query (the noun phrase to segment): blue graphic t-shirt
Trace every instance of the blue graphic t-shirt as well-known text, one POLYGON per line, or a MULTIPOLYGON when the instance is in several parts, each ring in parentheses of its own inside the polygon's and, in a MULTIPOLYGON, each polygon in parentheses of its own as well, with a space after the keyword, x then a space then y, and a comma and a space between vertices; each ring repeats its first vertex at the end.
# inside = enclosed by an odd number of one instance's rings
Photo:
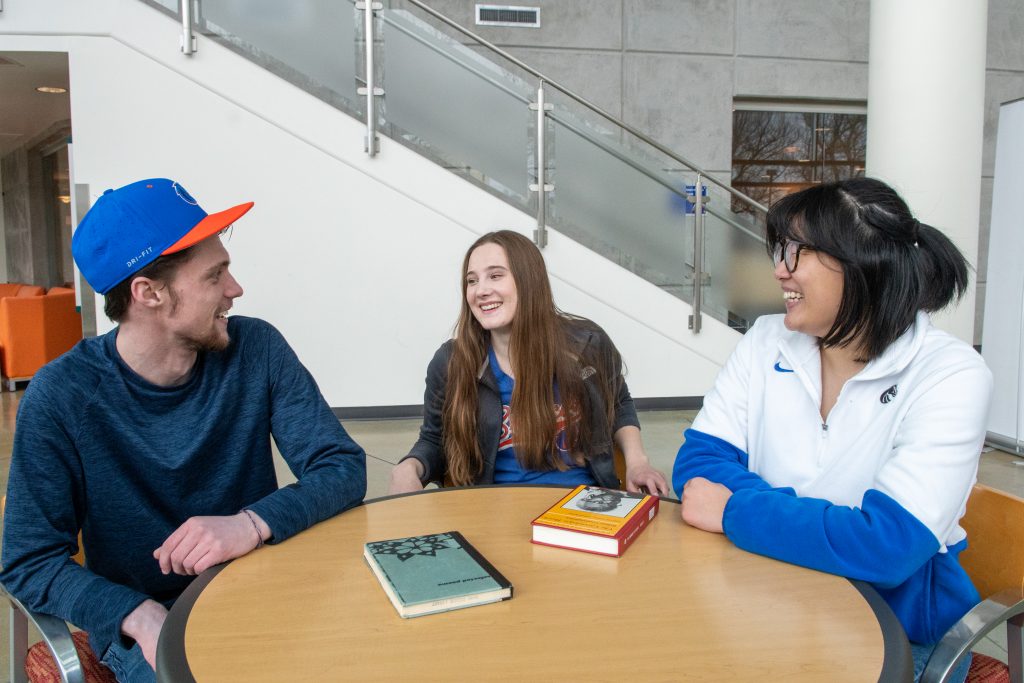
POLYGON ((560 455, 571 468, 565 471, 537 471, 524 469, 516 457, 511 418, 511 400, 515 380, 502 371, 497 360, 494 350, 489 348, 489 363, 497 383, 502 402, 502 425, 495 465, 494 482, 499 484, 512 483, 553 484, 571 486, 596 483, 588 468, 575 465, 572 461, 571 455, 565 447, 565 413, 562 405, 556 403, 555 408, 558 431, 556 442, 560 455))

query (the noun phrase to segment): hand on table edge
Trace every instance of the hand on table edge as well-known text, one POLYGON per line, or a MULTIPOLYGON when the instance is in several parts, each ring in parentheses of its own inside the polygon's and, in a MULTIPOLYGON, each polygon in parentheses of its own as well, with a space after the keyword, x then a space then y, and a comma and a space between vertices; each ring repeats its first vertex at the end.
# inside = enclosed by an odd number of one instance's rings
POLYGON ((732 493, 726 486, 711 481, 702 477, 694 477, 684 484, 680 501, 680 511, 683 521, 691 526, 706 531, 717 533, 723 533, 723 524, 724 512, 732 493))
POLYGON ((422 476, 424 472, 423 464, 418 459, 409 457, 403 460, 392 468, 389 480, 388 495, 416 492, 423 490, 422 476))
POLYGON ((259 515, 250 510, 244 510, 234 515, 226 516, 199 516, 190 518, 175 530, 153 554, 164 574, 172 572, 183 575, 196 575, 215 565, 245 555, 258 547, 272 535, 271 529, 259 515))
POLYGON ((616 431, 613 437, 616 445, 622 452, 625 460, 626 470, 625 480, 623 484, 628 492, 636 493, 644 490, 652 495, 665 496, 670 495, 670 489, 664 474, 651 466, 641 440, 639 427, 627 425, 616 431))
POLYGON ((633 465, 627 465, 625 486, 628 492, 640 492, 644 491, 653 495, 666 496, 671 493, 665 476, 647 462, 645 455, 644 462, 633 465))
POLYGON ((121 632, 126 636, 134 640, 138 644, 147 663, 155 670, 155 658, 160 633, 169 611, 164 606, 152 599, 147 599, 141 603, 122 620, 121 627, 121 632))

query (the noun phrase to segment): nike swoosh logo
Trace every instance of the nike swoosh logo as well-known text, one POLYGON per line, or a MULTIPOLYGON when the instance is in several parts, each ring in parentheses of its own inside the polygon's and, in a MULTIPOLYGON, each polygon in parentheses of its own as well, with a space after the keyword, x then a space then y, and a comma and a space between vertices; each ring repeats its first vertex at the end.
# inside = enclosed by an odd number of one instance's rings
POLYGON ((790 373, 794 372, 794 370, 781 367, 780 362, 776 362, 774 366, 774 370, 781 373, 790 373))

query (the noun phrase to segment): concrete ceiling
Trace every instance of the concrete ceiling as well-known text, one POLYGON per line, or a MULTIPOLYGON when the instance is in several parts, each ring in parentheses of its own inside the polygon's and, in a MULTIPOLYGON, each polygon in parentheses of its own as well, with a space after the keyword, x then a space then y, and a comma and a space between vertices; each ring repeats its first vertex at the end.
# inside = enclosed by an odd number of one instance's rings
POLYGON ((38 86, 55 86, 69 89, 68 59, 66 53, 32 52, 0 52, 0 157, 24 145, 59 121, 70 120, 70 93, 56 94, 46 94, 35 91, 38 86))

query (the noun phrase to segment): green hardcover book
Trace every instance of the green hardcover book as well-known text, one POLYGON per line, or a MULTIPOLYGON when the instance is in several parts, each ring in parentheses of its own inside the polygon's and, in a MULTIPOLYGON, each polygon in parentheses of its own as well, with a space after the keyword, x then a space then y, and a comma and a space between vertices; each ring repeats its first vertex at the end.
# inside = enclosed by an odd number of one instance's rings
POLYGON ((443 533, 365 543, 364 557, 402 618, 414 617, 510 599, 513 591, 512 585, 456 530, 443 533))

